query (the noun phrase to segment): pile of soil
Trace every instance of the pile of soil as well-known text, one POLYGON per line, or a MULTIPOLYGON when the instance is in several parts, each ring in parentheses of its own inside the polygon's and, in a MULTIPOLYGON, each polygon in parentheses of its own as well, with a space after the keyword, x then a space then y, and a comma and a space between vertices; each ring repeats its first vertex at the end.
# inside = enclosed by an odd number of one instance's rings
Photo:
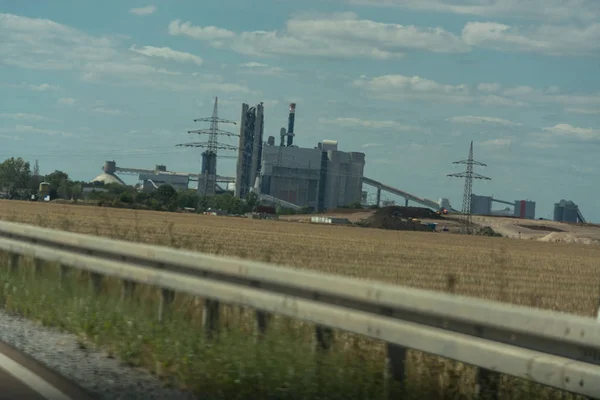
POLYGON ((581 238, 567 232, 553 232, 537 240, 542 242, 565 243, 570 243, 590 245, 600 245, 600 241, 589 238, 581 238))
POLYGON ((430 219, 442 219, 444 218, 429 208, 417 207, 391 206, 378 209, 374 214, 374 216, 391 216, 397 218, 407 218, 430 219))
POLYGON ((362 212, 369 211, 369 209, 358 208, 337 208, 333 209, 330 209, 326 211, 326 213, 331 214, 352 214, 362 212))
POLYGON ((408 218, 443 219, 440 215, 427 208, 413 207, 390 206, 376 210, 373 215, 360 221, 358 225, 365 227, 373 228, 397 230, 431 231, 431 228, 418 222, 407 221, 408 218))
POLYGON ((526 228, 526 229, 542 231, 553 232, 564 232, 566 231, 558 228, 542 225, 533 225, 517 224, 518 227, 526 228))

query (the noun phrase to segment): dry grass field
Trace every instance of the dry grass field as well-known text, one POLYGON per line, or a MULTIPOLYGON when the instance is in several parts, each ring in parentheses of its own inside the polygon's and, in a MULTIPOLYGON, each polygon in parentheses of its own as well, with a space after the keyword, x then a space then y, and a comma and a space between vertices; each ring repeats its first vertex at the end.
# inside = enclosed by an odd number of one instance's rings
MULTIPOLYGON (((592 246, 422 232, 409 232, 223 217, 11 201, 0 201, 0 219, 65 230, 246 258, 419 288, 447 291, 450 277, 455 278, 454 293, 590 316, 595 316, 600 295, 600 247, 592 246)), ((198 334, 197 302, 178 296, 169 324, 157 325, 154 320, 158 296, 146 294, 142 301, 128 306, 113 304, 110 295, 100 302, 86 294, 74 283, 70 292, 50 291, 38 281, 25 287, 26 279, 11 279, 12 288, 6 285, 0 291, 0 299, 5 308, 78 333, 100 345, 107 346, 128 362, 170 377, 173 383, 200 393, 206 398, 244 398, 250 391, 265 399, 315 398, 316 390, 324 399, 387 398, 381 390, 381 372, 384 356, 382 343, 338 335, 339 351, 327 361, 338 367, 318 370, 319 379, 306 378, 315 357, 307 348, 311 330, 304 324, 286 325, 285 333, 278 327, 277 340, 258 346, 244 335, 231 337, 217 357, 215 348, 203 346, 198 334), (290 392, 281 393, 282 381, 290 392)), ((411 352, 408 375, 410 381, 428 389, 427 395, 421 393, 415 398, 473 398, 473 369, 448 361, 411 352)), ((557 392, 504 377, 501 398, 568 398, 557 392)))
POLYGON ((277 221, 131 210, 9 201, 0 201, 0 219, 128 240, 174 246, 205 252, 247 258, 420 288, 446 291, 449 274, 457 278, 456 293, 590 316, 596 315, 600 295, 600 248, 595 246, 510 240, 502 238, 474 237, 423 232, 402 232, 339 226, 329 226, 277 221))

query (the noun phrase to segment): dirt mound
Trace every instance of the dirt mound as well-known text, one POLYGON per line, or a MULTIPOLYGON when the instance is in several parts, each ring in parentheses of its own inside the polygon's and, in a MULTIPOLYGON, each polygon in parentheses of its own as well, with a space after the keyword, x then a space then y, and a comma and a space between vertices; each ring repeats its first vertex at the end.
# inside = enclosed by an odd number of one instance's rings
POLYGON ((363 212, 368 211, 368 209, 354 208, 335 208, 337 209, 327 210, 328 215, 329 214, 351 214, 363 212))
POLYGON ((544 225, 518 224, 515 225, 526 229, 542 231, 553 232, 565 232, 565 230, 557 228, 544 225))
POLYGON ((431 231, 432 228, 419 222, 414 222, 407 220, 410 218, 443 219, 441 216, 427 208, 411 207, 391 206, 376 210, 374 214, 369 217, 362 220, 358 223, 360 226, 373 228, 397 230, 431 231))
POLYGON ((600 241, 588 238, 581 238, 574 235, 570 233, 554 232, 543 237, 538 239, 538 241, 547 242, 552 242, 571 243, 591 245, 600 245, 600 241))
POLYGON ((381 208, 375 211, 374 216, 388 216, 398 218, 412 218, 435 219, 443 219, 440 215, 428 208, 416 207, 390 206, 381 208))

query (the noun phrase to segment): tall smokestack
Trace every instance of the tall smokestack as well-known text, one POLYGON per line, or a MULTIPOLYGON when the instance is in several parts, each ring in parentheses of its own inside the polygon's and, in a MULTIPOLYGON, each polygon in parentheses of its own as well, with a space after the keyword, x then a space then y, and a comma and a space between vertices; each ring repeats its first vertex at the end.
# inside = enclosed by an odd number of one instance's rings
POLYGON ((280 131, 280 146, 283 147, 285 146, 285 140, 287 133, 286 134, 286 130, 283 126, 280 131))
POLYGON ((294 130, 294 126, 295 114, 296 103, 290 103, 289 112, 288 128, 287 139, 287 147, 289 147, 293 145, 294 130))

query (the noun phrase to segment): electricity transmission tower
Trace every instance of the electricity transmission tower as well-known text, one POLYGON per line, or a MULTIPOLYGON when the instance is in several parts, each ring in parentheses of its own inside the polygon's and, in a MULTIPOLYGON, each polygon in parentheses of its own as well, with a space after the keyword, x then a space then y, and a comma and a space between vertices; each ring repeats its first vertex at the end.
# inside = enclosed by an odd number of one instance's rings
MULTIPOLYGON (((223 119, 218 117, 218 97, 215 97, 213 112, 211 117, 194 119, 194 122, 210 122, 210 129, 191 130, 187 133, 200 134, 208 134, 208 142, 195 142, 180 144, 176 146, 183 147, 191 147, 206 148, 206 151, 202 153, 202 172, 198 181, 198 192, 203 195, 210 196, 214 195, 215 191, 217 176, 216 167, 218 150, 238 150, 237 146, 221 143, 218 140, 219 136, 239 137, 239 135, 219 129, 219 123, 227 123, 236 125, 236 122, 223 119)), ((238 158, 235 156, 219 156, 222 158, 238 158)))
POLYGON ((487 166, 486 164, 473 160, 473 141, 471 141, 468 159, 454 162, 452 164, 466 164, 467 168, 465 172, 450 174, 446 175, 449 177, 465 178, 465 182, 462 207, 462 219, 463 219, 467 234, 471 234, 472 230, 471 205, 472 189, 472 183, 473 179, 490 180, 492 179, 490 178, 473 172, 473 165, 482 166, 487 166))

